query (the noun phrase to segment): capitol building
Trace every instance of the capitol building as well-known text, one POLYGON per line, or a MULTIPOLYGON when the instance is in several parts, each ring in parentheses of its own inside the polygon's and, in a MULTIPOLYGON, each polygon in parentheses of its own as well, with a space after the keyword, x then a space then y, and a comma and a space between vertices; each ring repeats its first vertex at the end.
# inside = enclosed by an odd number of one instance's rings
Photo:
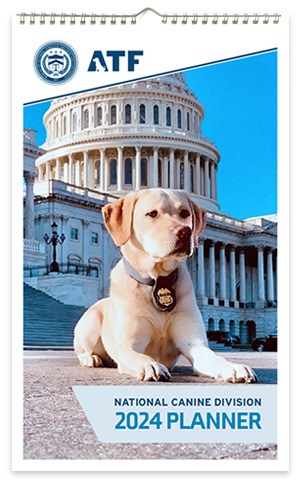
POLYGON ((24 204, 24 281, 31 286, 69 305, 80 305, 87 307, 108 294, 110 272, 120 258, 119 249, 115 246, 104 225, 101 207, 130 191, 153 187, 184 189, 195 203, 207 210, 207 224, 200 237, 198 247, 187 263, 193 282, 196 296, 207 330, 222 330, 240 336, 242 345, 251 342, 254 337, 268 334, 277 327, 277 215, 238 220, 223 212, 218 202, 217 179, 220 154, 213 142, 202 135, 201 127, 204 116, 204 108, 188 87, 183 72, 142 81, 138 81, 102 89, 96 89, 55 99, 43 117, 48 139, 41 147, 36 146, 34 129, 24 129, 24 178, 26 185, 24 204), (53 223, 57 224, 58 237, 64 236, 56 245, 56 257, 60 272, 50 272, 53 258, 53 245, 47 245, 44 235, 52 236, 53 223))

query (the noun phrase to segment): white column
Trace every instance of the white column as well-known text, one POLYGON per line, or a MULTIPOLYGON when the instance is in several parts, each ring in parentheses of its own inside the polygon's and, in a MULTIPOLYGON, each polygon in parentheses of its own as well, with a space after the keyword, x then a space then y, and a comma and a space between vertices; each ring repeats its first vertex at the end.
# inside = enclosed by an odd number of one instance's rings
POLYGON ((88 157, 88 187, 92 189, 96 188, 95 187, 95 161, 93 157, 88 157))
POLYGON ((37 179, 40 183, 42 180, 42 167, 41 165, 36 167, 37 173, 38 174, 37 177, 37 179))
POLYGON ((152 188, 153 188, 153 155, 151 154, 149 154, 147 168, 147 183, 148 181, 147 187, 152 188))
POLYGON ((211 168, 210 166, 211 172, 211 193, 210 197, 215 200, 216 199, 215 192, 216 183, 215 178, 216 174, 215 173, 215 164, 212 160, 211 164, 211 168))
POLYGON ((141 183, 141 149, 138 145, 136 148, 136 155, 135 174, 135 180, 136 178, 135 185, 135 189, 138 190, 140 189, 141 183))
POLYGON ((100 148, 100 191, 105 191, 105 150, 104 148, 100 148))
POLYGON ((78 160, 74 162, 75 166, 75 184, 76 186, 80 186, 80 160, 79 162, 78 160))
POLYGON ((265 300, 265 296, 264 277, 264 250, 263 246, 260 246, 256 249, 258 249, 258 300, 265 300))
POLYGON ((239 255, 239 261, 240 281, 240 302, 246 302, 246 284, 245 275, 246 277, 245 270, 245 253, 243 249, 241 249, 239 255))
POLYGON ((83 185, 86 189, 88 186, 88 180, 89 168, 88 153, 87 151, 83 151, 83 158, 84 156, 83 165, 83 185))
POLYGON ((109 167, 108 158, 104 156, 104 183, 103 188, 104 192, 107 192, 108 188, 108 179, 109 167))
POLYGON ((267 254, 267 299, 271 301, 275 300, 274 299, 274 285, 273 266, 273 251, 272 249, 268 249, 267 254))
POLYGON ((203 164, 201 164, 201 158, 200 161, 200 195, 204 195, 204 171, 203 164))
POLYGON ((156 188, 158 187, 158 147, 154 147, 153 150, 153 187, 156 188))
POLYGON ((225 248, 225 244, 222 243, 220 249, 220 299, 222 300, 226 300, 226 261, 225 248))
POLYGON ((68 162, 64 162, 63 165, 64 172, 63 175, 63 180, 66 184, 68 182, 69 166, 68 162))
POLYGON ((34 175, 29 173, 25 174, 26 189, 25 210, 25 238, 27 239, 34 240, 34 183, 34 175))
POLYGON ((189 155, 188 151, 185 151, 184 154, 184 190, 189 193, 190 191, 190 176, 189 159, 189 155))
POLYGON ((73 174, 74 172, 74 163, 73 159, 72 154, 69 154, 68 157, 69 163, 64 163, 64 181, 66 182, 70 182, 68 183, 73 184, 75 183, 73 174))
POLYGON ((231 245, 230 250, 230 300, 232 301, 236 301, 236 275, 235 256, 235 247, 231 245))
POLYGON ((179 189, 180 189, 180 166, 181 162, 179 156, 176 161, 176 188, 179 189))
POLYGON ((215 242, 211 240, 209 250, 209 298, 215 298, 215 242))
POLYGON ((163 159, 163 183, 162 185, 164 188, 168 188, 168 156, 164 156, 163 159))
POLYGON ((57 180, 61 180, 61 162, 59 158, 57 158, 56 161, 56 178, 57 180))
POLYGON ((198 294, 202 297, 206 296, 205 295, 205 278, 204 257, 204 239, 200 238, 198 242, 198 294))
POLYGON ((176 188, 175 187, 174 164, 174 150, 172 147, 170 150, 170 182, 169 187, 172 189, 176 188))
POLYGON ((50 179, 50 161, 47 161, 46 164, 46 166, 45 179, 48 180, 50 179))
POLYGON ((118 147, 118 152, 117 171, 117 189, 118 191, 122 190, 123 184, 123 149, 122 147, 118 147))
POLYGON ((205 158, 204 169, 204 196, 209 197, 209 158, 207 157, 205 158))
POLYGON ((200 182, 200 156, 198 153, 196 156, 196 194, 199 195, 201 194, 200 182))

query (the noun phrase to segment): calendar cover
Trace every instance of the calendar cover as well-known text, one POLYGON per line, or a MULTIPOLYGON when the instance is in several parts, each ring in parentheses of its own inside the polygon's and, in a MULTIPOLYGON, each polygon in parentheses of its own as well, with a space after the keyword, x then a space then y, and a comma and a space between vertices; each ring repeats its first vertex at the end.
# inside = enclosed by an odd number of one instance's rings
POLYGON ((286 470, 288 465, 288 217, 288 19, 286 15, 249 14, 238 15, 162 14, 149 8, 132 15, 19 14, 13 20, 13 173, 14 177, 13 224, 14 259, 13 266, 14 294, 24 306, 13 306, 13 349, 23 361, 13 362, 13 469, 17 471, 72 470, 84 471, 131 470, 286 470))

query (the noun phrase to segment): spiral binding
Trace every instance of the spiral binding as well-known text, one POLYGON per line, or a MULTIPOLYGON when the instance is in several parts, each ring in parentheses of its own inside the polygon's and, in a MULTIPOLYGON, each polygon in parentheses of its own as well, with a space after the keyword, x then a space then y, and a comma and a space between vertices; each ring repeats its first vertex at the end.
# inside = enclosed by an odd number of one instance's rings
POLYGON ((64 25, 68 22, 72 25, 76 24, 85 25, 88 23, 95 25, 98 21, 101 25, 109 23, 115 26, 119 20, 121 25, 126 23, 136 24, 138 17, 148 12, 152 12, 161 18, 161 22, 164 24, 170 23, 175 24, 179 23, 186 24, 190 23, 195 24, 200 23, 204 25, 210 22, 215 26, 220 22, 225 25, 230 23, 235 24, 241 23, 246 24, 252 23, 257 24, 261 22, 266 25, 270 23, 279 24, 280 14, 276 13, 272 15, 268 14, 236 14, 225 14, 221 15, 217 14, 161 14, 151 8, 146 8, 136 14, 84 14, 68 14, 64 13, 58 14, 53 13, 49 14, 43 13, 39 14, 31 13, 30 14, 24 13, 18 14, 20 18, 20 24, 25 24, 29 19, 29 24, 34 24, 39 21, 41 25, 45 24, 48 18, 51 26, 57 23, 64 25))

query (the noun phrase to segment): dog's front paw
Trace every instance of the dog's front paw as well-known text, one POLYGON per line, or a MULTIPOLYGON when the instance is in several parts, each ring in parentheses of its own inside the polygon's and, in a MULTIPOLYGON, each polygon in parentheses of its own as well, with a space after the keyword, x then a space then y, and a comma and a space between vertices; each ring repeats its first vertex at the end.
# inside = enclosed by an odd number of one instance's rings
POLYGON ((217 369, 215 376, 216 379, 221 379, 221 380, 233 383, 242 383, 240 382, 249 383, 255 383, 258 381, 257 377, 255 373, 249 366, 241 364, 220 361, 220 365, 217 369))
POLYGON ((167 381, 170 379, 171 375, 168 369, 168 368, 161 364, 154 361, 151 362, 142 366, 137 376, 138 379, 142 381, 167 381))
POLYGON ((91 368, 95 367, 99 367, 103 366, 103 364, 101 359, 99 356, 92 354, 93 355, 81 354, 83 355, 78 355, 78 358, 81 366, 87 367, 91 367, 91 368))

